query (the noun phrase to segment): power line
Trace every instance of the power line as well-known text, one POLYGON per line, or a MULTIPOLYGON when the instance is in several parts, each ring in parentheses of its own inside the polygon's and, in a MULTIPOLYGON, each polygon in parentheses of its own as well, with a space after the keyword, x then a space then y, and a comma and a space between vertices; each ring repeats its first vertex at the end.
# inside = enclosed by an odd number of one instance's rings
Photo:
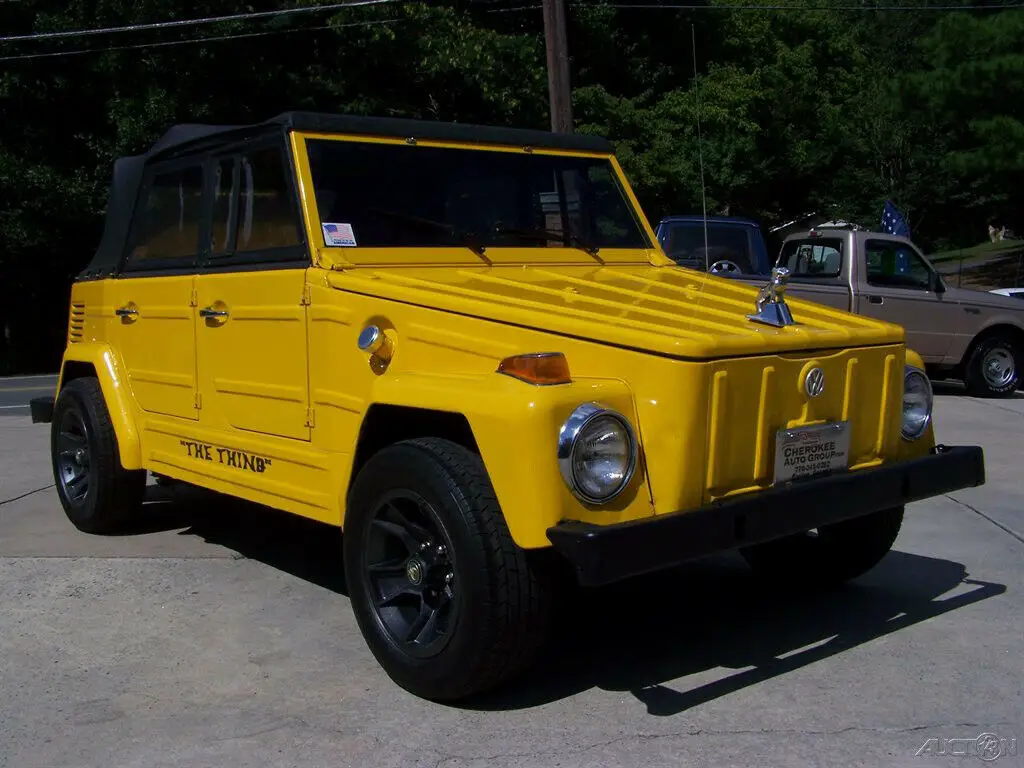
POLYGON ((675 4, 668 5, 656 4, 638 4, 616 3, 603 4, 591 3, 574 3, 578 7, 608 7, 617 9, 664 10, 775 10, 810 11, 940 11, 1005 9, 1024 8, 1024 2, 972 5, 909 5, 887 6, 853 5, 820 5, 816 6, 800 5, 746 5, 742 4, 732 5, 727 4, 719 5, 675 4))
POLYGON ((199 37, 180 40, 86 49, 0 57, 0 62, 15 61, 77 55, 163 47, 261 37, 273 35, 355 27, 363 27, 399 23, 402 19, 357 22, 282 30, 272 30, 260 32, 235 34, 209 37, 199 37))
MULTIPOLYGON (((810 6, 784 5, 743 5, 645 4, 569 2, 570 6, 581 7, 650 10, 807 11, 927 11, 994 10, 1024 8, 1024 2, 983 5, 958 5, 936 6, 909 5, 903 6, 849 6, 832 5, 810 6)), ((349 2, 265 12, 260 12, 116 27, 4 37, 0 42, 64 38, 130 31, 139 31, 249 19, 274 17, 301 13, 402 2, 409 0, 350 0, 349 2)), ((332 24, 307 28, 191 38, 181 40, 0 57, 0 62, 15 61, 162 47, 260 37, 277 34, 328 29, 332 24)), ((487 9, 486 13, 503 13, 542 10, 542 5, 487 9)), ((333 29, 395 23, 400 20, 379 20, 333 25, 333 29)))
MULTIPOLYGON (((566 3, 571 7, 580 8, 608 8, 620 10, 681 10, 704 11, 794 11, 801 12, 824 11, 859 11, 863 12, 882 11, 955 11, 978 10, 1000 10, 1024 8, 1024 2, 957 5, 890 5, 886 6, 852 5, 811 5, 723 4, 639 4, 617 3, 575 2, 566 3)), ((524 5, 488 10, 487 13, 508 13, 541 10, 541 5, 524 5)))
POLYGON ((316 6, 306 6, 275 11, 255 12, 190 19, 100 28, 0 37, 0 43, 32 40, 69 38, 126 32, 143 31, 188 26, 197 26, 231 21, 278 17, 346 8, 387 4, 407 0, 350 0, 348 1, 316 6))

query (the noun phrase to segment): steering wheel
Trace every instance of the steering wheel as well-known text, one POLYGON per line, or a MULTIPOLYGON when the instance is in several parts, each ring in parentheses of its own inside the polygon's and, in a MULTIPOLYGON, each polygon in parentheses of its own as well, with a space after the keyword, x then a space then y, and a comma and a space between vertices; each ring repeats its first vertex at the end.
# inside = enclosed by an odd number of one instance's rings
POLYGON ((726 259, 720 259, 711 264, 708 271, 713 274, 742 274, 741 268, 733 261, 726 259))

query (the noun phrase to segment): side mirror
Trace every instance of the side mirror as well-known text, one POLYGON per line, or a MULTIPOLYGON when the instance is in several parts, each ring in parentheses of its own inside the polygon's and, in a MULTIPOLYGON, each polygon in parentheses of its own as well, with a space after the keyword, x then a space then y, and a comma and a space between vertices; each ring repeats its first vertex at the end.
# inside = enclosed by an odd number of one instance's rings
POLYGON ((943 294, 947 290, 941 277, 937 272, 932 272, 932 290, 937 294, 943 294))

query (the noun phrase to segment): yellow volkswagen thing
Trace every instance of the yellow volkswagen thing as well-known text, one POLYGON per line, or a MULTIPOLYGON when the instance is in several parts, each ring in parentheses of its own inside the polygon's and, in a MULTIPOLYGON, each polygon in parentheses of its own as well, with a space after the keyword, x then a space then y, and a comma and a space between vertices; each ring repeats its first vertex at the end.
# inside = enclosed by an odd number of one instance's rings
POLYGON ((394 682, 422 697, 449 701, 496 686, 528 667, 545 639, 560 574, 593 587, 733 548, 769 576, 817 585, 847 581, 874 566, 895 542, 907 503, 985 482, 982 449, 936 445, 931 419, 932 393, 919 356, 905 347, 903 328, 785 296, 787 272, 778 269, 763 289, 679 267, 665 257, 608 143, 600 138, 468 125, 288 112, 252 126, 175 125, 148 152, 115 163, 103 240, 71 291, 69 332, 56 396, 33 402, 33 420, 51 423, 53 470, 60 502, 75 527, 98 535, 141 513, 147 471, 343 528, 342 552, 351 605, 368 646, 394 682))

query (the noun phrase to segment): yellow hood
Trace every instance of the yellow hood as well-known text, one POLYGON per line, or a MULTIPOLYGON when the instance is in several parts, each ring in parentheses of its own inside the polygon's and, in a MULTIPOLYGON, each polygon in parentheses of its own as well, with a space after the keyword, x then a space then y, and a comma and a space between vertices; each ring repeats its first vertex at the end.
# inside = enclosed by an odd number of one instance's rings
POLYGON ((608 266, 489 266, 441 269, 428 267, 362 268, 329 274, 328 282, 337 289, 585 339, 680 358, 703 360, 742 355, 898 343, 905 340, 902 327, 797 299, 787 299, 797 325, 777 328, 753 322, 745 316, 752 313, 759 287, 679 267, 640 265, 608 266))

